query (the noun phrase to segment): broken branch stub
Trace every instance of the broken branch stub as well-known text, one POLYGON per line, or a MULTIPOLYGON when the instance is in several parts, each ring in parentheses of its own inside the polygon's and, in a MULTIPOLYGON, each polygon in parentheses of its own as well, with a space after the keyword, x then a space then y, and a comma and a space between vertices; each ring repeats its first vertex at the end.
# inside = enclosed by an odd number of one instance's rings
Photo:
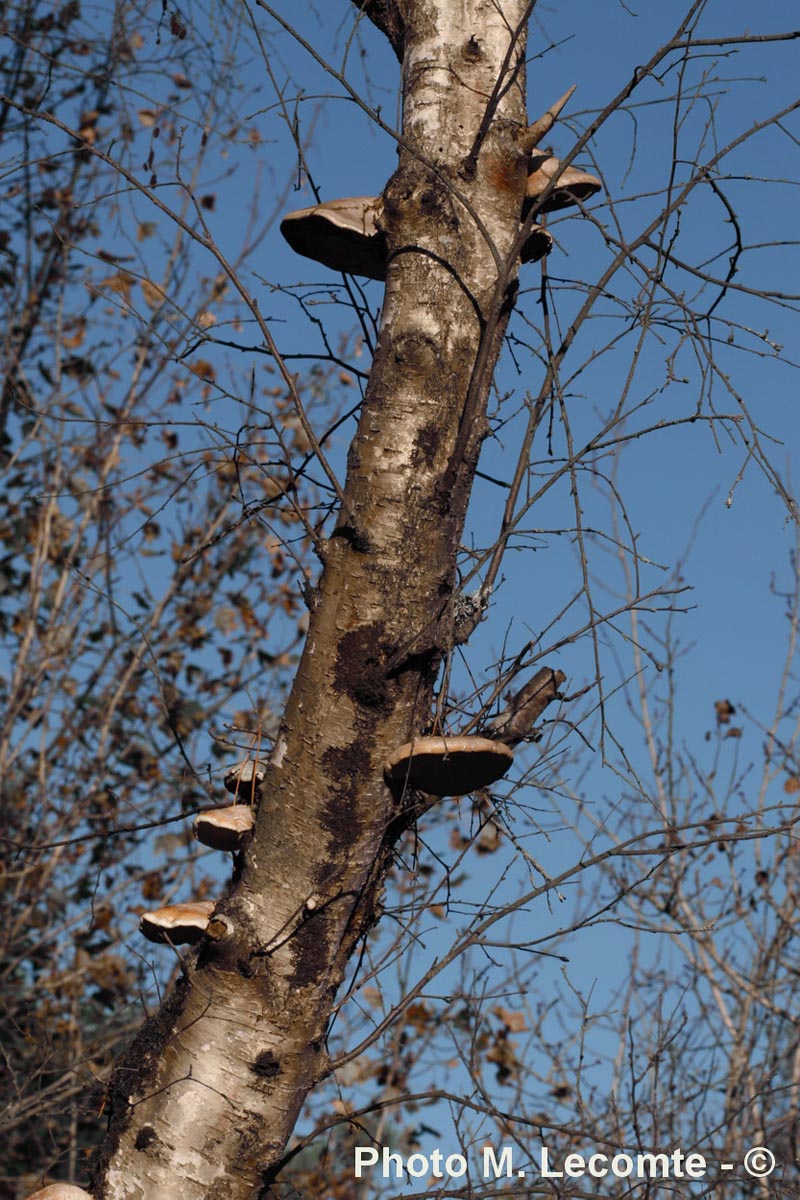
POLYGON ((491 724, 486 732, 508 747, 513 747, 529 736, 537 719, 552 700, 557 699, 559 686, 565 681, 566 677, 562 671, 544 667, 537 672, 518 692, 509 698, 508 705, 491 724))
POLYGON ((527 153, 531 153, 543 138, 552 128, 561 112, 575 91, 578 85, 572 85, 549 109, 528 128, 523 136, 523 148, 527 153))

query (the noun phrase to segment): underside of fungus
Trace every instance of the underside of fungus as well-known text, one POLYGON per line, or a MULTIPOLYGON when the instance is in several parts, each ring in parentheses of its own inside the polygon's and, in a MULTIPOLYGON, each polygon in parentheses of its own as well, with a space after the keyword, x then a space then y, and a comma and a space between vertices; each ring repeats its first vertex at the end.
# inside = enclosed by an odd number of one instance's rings
MULTIPOLYGON (((379 226, 383 203, 380 197, 351 197, 330 201, 290 213, 281 221, 281 232, 293 250, 332 269, 383 281, 386 277, 387 259, 386 238, 379 226)), ((583 202, 601 189, 600 179, 586 172, 571 166, 564 168, 541 207, 541 212, 550 212, 583 202)), ((560 160, 548 155, 536 155, 532 159, 522 217, 545 191, 560 168, 560 160)), ((521 262, 536 262, 549 253, 553 243, 551 235, 539 225, 534 224, 522 248, 521 262)))
POLYGON ((140 921, 140 932, 150 941, 158 943, 168 941, 174 944, 194 944, 203 937, 217 901, 198 901, 175 904, 142 914, 140 921))
MULTIPOLYGON (((365 276, 377 280, 386 280, 387 248, 385 236, 379 228, 383 200, 379 197, 353 197, 329 202, 288 214, 281 223, 281 233, 296 252, 313 259, 332 269, 365 276)), ((532 228, 521 252, 522 262, 536 262, 550 252, 553 242, 551 235, 536 223, 532 228)))
POLYGON ((234 795, 241 802, 253 803, 256 798, 256 794, 265 777, 265 771, 263 763, 247 759, 229 770, 224 777, 224 785, 227 791, 234 795))
POLYGON ((421 737, 403 745, 390 756, 383 769, 388 782, 396 786, 407 785, 432 795, 442 796, 467 794, 493 783, 505 774, 513 763, 513 751, 503 743, 476 736, 454 736, 450 737, 421 737))
POLYGON ((385 236, 377 224, 382 208, 382 199, 373 197, 350 197, 329 201, 289 213, 281 222, 280 231, 294 252, 319 262, 331 269, 361 275, 378 280, 384 280, 386 275, 387 249, 385 236))
MULTIPOLYGON (((386 238, 381 226, 383 198, 362 196, 330 200, 287 214, 281 222, 281 233, 293 250, 334 270, 351 273, 382 281, 386 278, 388 252, 386 238)), ((535 149, 552 127, 575 90, 573 85, 527 130, 522 143, 525 152, 531 154, 526 193, 522 215, 524 221, 531 207, 551 187, 539 210, 546 213, 584 202, 602 188, 598 177, 571 165, 562 169, 560 161, 549 153, 534 153, 535 149)), ((552 237, 538 225, 533 226, 521 252, 521 262, 537 261, 550 252, 552 237)))
POLYGON ((571 165, 562 169, 560 160, 548 154, 535 154, 530 161, 525 201, 523 207, 523 218, 531 207, 545 192, 555 177, 556 183, 538 210, 542 212, 552 212, 584 202, 600 191, 602 186, 599 178, 571 165))
POLYGON ((234 852, 241 850, 254 825, 255 817, 252 809, 248 805, 240 804, 212 810, 198 814, 194 819, 193 830, 195 839, 205 845, 217 850, 234 852))
POLYGON ((553 243, 553 239, 549 232, 537 224, 533 224, 528 237, 522 247, 520 257, 523 263, 538 261, 550 253, 553 243))

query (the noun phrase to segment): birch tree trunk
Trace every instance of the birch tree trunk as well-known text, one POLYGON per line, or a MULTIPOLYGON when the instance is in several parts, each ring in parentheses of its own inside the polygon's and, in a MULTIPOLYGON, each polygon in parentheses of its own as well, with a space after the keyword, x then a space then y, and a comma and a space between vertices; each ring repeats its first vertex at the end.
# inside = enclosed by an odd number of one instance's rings
POLYGON ((384 783, 382 767, 388 753, 427 726, 441 654, 452 644, 455 558, 485 427, 486 396, 515 290, 514 248, 526 175, 524 41, 527 0, 400 0, 365 8, 403 56, 404 115, 398 169, 385 190, 385 221, 390 257, 378 346, 358 430, 350 452, 344 498, 313 602, 307 643, 265 781, 254 839, 202 946, 117 1069, 111 1086, 109 1134, 92 1167, 95 1200, 235 1200, 257 1196, 283 1152, 307 1092, 326 1072, 325 1031, 348 958, 378 914, 377 899, 393 839, 409 821, 384 783))

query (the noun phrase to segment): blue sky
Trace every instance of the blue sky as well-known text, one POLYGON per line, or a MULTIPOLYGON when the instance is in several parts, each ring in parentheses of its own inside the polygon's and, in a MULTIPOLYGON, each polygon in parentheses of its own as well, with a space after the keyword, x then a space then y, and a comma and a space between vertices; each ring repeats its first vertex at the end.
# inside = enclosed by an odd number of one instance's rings
MULTIPOLYGON (((588 573, 600 612, 623 604, 625 577, 611 539, 637 540, 644 591, 672 581, 682 588, 675 614, 641 613, 638 633, 649 652, 663 659, 667 634, 679 649, 674 739, 706 771, 735 779, 720 790, 732 805, 748 801, 746 780, 757 778, 763 741, 760 727, 745 721, 743 738, 719 745, 715 733, 714 701, 723 698, 769 722, 788 641, 783 602, 769 592, 773 580, 790 589, 795 532, 787 507, 734 430, 743 428, 738 400, 724 389, 731 379, 783 479, 797 481, 800 438, 796 380, 797 302, 788 299, 767 306, 746 292, 727 292, 712 313, 719 377, 712 377, 677 324, 675 299, 684 297, 703 313, 718 299, 720 289, 672 266, 665 268, 663 293, 647 308, 642 269, 620 270, 577 339, 563 371, 566 410, 576 444, 593 437, 623 393, 629 410, 624 433, 662 422, 662 427, 625 445, 618 456, 597 452, 578 474, 589 546, 588 573), (735 417, 711 431, 711 411, 735 417), (701 420, 674 425, 691 417, 701 401, 701 420), (646 322, 651 326, 630 370, 646 322), (594 355, 611 338, 609 353, 594 355)), ((295 189, 297 154, 284 116, 297 120, 310 170, 323 198, 380 193, 396 163, 394 144, 290 35, 255 8, 272 79, 256 46, 236 67, 237 107, 243 123, 234 138, 220 128, 199 189, 214 190, 218 201, 206 219, 228 256, 238 253, 248 219, 270 224, 265 237, 241 268, 283 353, 314 353, 322 344, 311 318, 323 318, 346 359, 353 354, 355 318, 338 276, 292 254, 277 231, 281 212, 313 202, 307 184, 295 189), (305 282, 306 316, 297 304, 297 282, 305 282)), ((576 160, 602 174, 606 191, 589 205, 590 217, 569 215, 551 223, 558 245, 547 261, 553 319, 564 329, 613 255, 613 238, 633 239, 662 204, 677 137, 678 183, 731 140, 796 97, 796 49, 790 44, 709 50, 686 70, 685 96, 704 95, 676 110, 677 65, 642 85, 625 111, 613 116, 576 160)), ((636 668, 623 615, 597 635, 609 731, 627 748, 630 770, 607 737, 608 767, 601 762, 593 640, 585 634, 543 658, 568 675, 565 692, 587 692, 564 709, 564 721, 549 728, 542 746, 521 751, 511 779, 531 773, 508 811, 518 835, 552 872, 579 859, 593 819, 598 846, 636 771, 648 782, 647 754, 637 711, 617 688, 636 668)), ((674 28, 685 4, 571 2, 536 6, 529 42, 530 117, 535 117, 575 81, 579 88, 549 142, 562 154, 674 28)), ((569 637, 586 622, 585 597, 560 614, 582 583, 567 478, 554 485, 524 518, 487 616, 454 672, 455 692, 487 681, 497 660, 535 639, 544 646, 569 637)), ((800 126, 794 114, 721 160, 718 184, 739 214, 746 244, 735 283, 793 293, 800 274, 796 230, 800 126)), ((278 3, 275 8, 391 123, 397 120, 399 67, 378 33, 364 22, 354 34, 354 7, 348 3, 278 3)), ((536 396, 542 379, 540 267, 528 266, 521 275, 523 294, 510 330, 518 343, 503 357, 491 406, 496 435, 487 442, 480 469, 502 482, 512 475, 527 395, 536 396)), ((720 196, 704 186, 662 231, 679 258, 716 275, 726 274, 733 231, 720 196)), ((617 926, 589 930, 571 948, 570 978, 601 1012, 624 975, 630 944, 617 926)), ((778 31, 796 24, 796 3, 777 0, 759 10, 736 0, 708 3, 699 34, 778 31)), ((506 872, 498 893, 507 900, 525 889, 528 871, 506 844, 499 854, 468 860, 470 876, 458 901, 466 906, 506 872)), ((483 478, 477 482, 463 542, 478 548, 492 544, 506 492, 483 478)), ((541 932, 569 922, 583 901, 570 884, 552 910, 543 900, 514 921, 541 932)), ((556 419, 551 452, 543 429, 533 446, 537 488, 556 472, 566 453, 562 427, 556 419)), ((431 844, 449 864, 451 830, 470 828, 469 805, 448 806, 449 823, 430 835, 431 844)), ((240 410, 223 394, 188 411, 235 430, 240 410)), ((428 961, 452 941, 454 920, 428 922, 419 961, 428 961)), ((662 706, 668 679, 644 658, 645 690, 655 712, 662 706)), ((356 402, 354 386, 317 400, 311 416, 324 429, 331 406, 356 402)), ((542 963, 538 1003, 556 989, 562 968, 555 960, 542 963)), ((331 443, 331 461, 342 469, 353 421, 331 443)), ((156 76, 130 104, 153 105, 165 80, 156 76)), ((373 318, 379 310, 382 286, 372 282, 363 289, 373 318)), ((134 150, 146 157, 150 126, 143 123, 134 150)), ((202 350, 222 365, 236 356, 209 346, 202 350)), ((232 331, 240 342, 259 341, 253 326, 232 331)), ((145 258, 162 252, 154 241, 135 251, 145 258)), ((594 1053, 608 1051, 611 1035, 598 1035, 594 1053)), ((309 373, 314 363, 292 359, 292 369, 309 373)), ((187 143, 201 135, 187 114, 187 143)), ((369 355, 362 352, 351 364, 365 371, 369 355)), ((220 44, 220 72, 230 71, 220 44)))
MULTIPOLYGON (((766 702, 784 634, 767 596, 771 572, 786 570, 794 539, 785 507, 752 462, 733 489, 745 461, 744 449, 700 424, 657 433, 628 447, 617 468, 643 554, 669 569, 691 549, 685 568, 693 610, 681 620, 682 640, 697 645, 695 671, 707 684, 696 700, 707 712, 717 692, 740 691, 766 702)), ((580 85, 567 111, 566 125, 580 128, 592 110, 600 109, 676 23, 683 5, 639 6, 585 4, 537 6, 531 30, 529 85, 532 112, 541 109, 574 80, 580 85), (559 44, 538 57, 546 35, 559 44)), ((673 74, 634 99, 633 115, 620 114, 603 129, 591 148, 626 228, 636 230, 631 212, 652 210, 665 181, 671 146, 673 74)), ((701 131, 699 118, 688 117, 681 141, 682 155, 705 142, 701 157, 793 97, 792 43, 712 54, 701 64, 713 79, 702 115, 714 108, 714 132, 701 131)), ((378 192, 394 165, 393 145, 347 98, 330 102, 320 113, 307 157, 323 197, 378 192)), ((798 445, 794 371, 768 359, 730 350, 725 363, 760 427, 783 443, 770 449, 776 467, 790 479, 798 445)), ((571 551, 552 546, 538 554, 516 568, 508 561, 504 621, 516 614, 521 587, 534 628, 547 623, 549 593, 564 590, 550 565, 571 551), (535 585, 539 611, 531 615, 530 584, 535 585)), ((746 225, 759 220, 765 242, 779 229, 790 236, 798 185, 755 184, 746 178, 728 184, 746 225)), ((565 251, 552 255, 547 269, 591 281, 603 260, 604 246, 596 228, 581 230, 579 217, 555 226, 565 251)), ((570 407, 577 425, 582 410, 589 414, 584 428, 590 432, 594 413, 610 408, 628 368, 628 352, 625 343, 578 385, 570 407)), ((352 29, 351 18, 338 7, 281 10, 319 51, 341 66, 341 49, 352 29)), ((773 307, 766 316, 748 297, 728 296, 715 314, 767 333, 792 356, 795 311, 773 307)), ((696 194, 682 217, 681 252, 701 262, 710 230, 725 267, 723 224, 713 201, 696 194)), ((397 63, 368 25, 360 36, 369 52, 367 97, 390 121, 396 105, 397 63)), ((790 292, 799 254, 795 246, 745 254, 737 279, 790 292)), ((785 178, 792 149, 779 133, 757 141, 757 162, 749 144, 724 163, 731 174, 785 178)), ((301 123, 311 123, 315 93, 341 92, 283 32, 276 39, 280 57, 302 78, 308 97, 298 108, 301 123)), ((677 366, 688 382, 672 384, 663 403, 654 402, 643 414, 645 424, 691 413, 700 386, 686 351, 677 366)), ((754 26, 752 6, 710 4, 699 32, 737 32, 754 26)), ((274 230, 272 274, 329 279, 330 273, 288 256, 274 230)), ((645 353, 638 396, 662 383, 666 353, 654 346, 645 353)), ((507 471, 514 440, 505 435, 504 445, 489 443, 482 465, 490 473, 507 471)), ((770 4, 758 32, 791 27, 792 5, 770 4)), ((532 516, 536 527, 564 525, 563 496, 532 516)), ((477 484, 474 511, 479 531, 492 503, 492 486, 477 484)), ((498 387, 522 389, 506 358, 498 378, 498 387)), ((590 340, 621 327, 617 313, 604 326, 598 321, 587 334, 590 340)), ((286 150, 274 109, 266 120, 276 148, 286 150)), ((551 139, 556 150, 570 148, 568 129, 558 128, 551 139)), ((356 85, 360 76, 355 42, 346 64, 356 85)), ((538 269, 526 268, 522 286, 538 287, 538 269)), ((737 411, 717 382, 720 411, 737 411)), ((524 386, 535 392, 539 382, 526 363, 524 386)), ((603 201, 594 208, 600 222, 609 221, 603 201)), ((379 285, 371 284, 366 294, 379 303, 379 285)), ((307 190, 296 197, 298 206, 309 201, 307 190)), ((758 340, 742 335, 751 348, 758 340)))
MULTIPOLYGON (((761 722, 770 721, 788 643, 783 604, 770 589, 792 587, 795 532, 786 504, 731 429, 701 421, 658 430, 592 462, 618 487, 641 557, 645 589, 673 582, 683 588, 673 615, 641 613, 639 631, 646 648, 662 659, 667 631, 676 650, 674 744, 703 770, 732 781, 719 791, 731 807, 749 802, 748 783, 758 779, 763 731, 745 720, 743 738, 720 743, 715 732, 715 701, 727 698, 761 722)), ((689 418, 702 398, 704 413, 743 414, 722 378, 705 377, 690 343, 657 322, 675 317, 663 296, 651 311, 654 325, 627 384, 642 319, 632 317, 643 275, 622 272, 614 279, 611 296, 580 336, 565 371, 587 364, 570 389, 567 406, 576 442, 592 436, 628 385, 631 412, 625 431, 689 418), (612 335, 620 340, 609 354, 591 362, 592 349, 612 335)), ((613 116, 577 160, 601 172, 607 191, 591 203, 592 222, 573 215, 553 225, 559 244, 547 264, 557 316, 565 325, 583 297, 575 284, 593 282, 608 261, 606 234, 633 237, 662 202, 672 159, 677 70, 673 66, 637 91, 627 111, 613 116)), ((537 5, 531 28, 529 81, 531 118, 576 81, 578 90, 550 141, 562 153, 672 30, 685 10, 682 4, 576 3, 537 5)), ((579 583, 569 488, 562 482, 525 519, 527 553, 509 552, 489 616, 464 654, 474 678, 483 682, 500 654, 514 655, 529 638, 556 641, 585 620, 585 604, 555 619, 579 583)), ((800 425, 796 383, 797 304, 766 304, 731 290, 714 308, 717 363, 743 400, 783 480, 797 481, 800 425)), ((796 292, 799 255, 796 237, 800 127, 794 113, 780 130, 770 130, 722 159, 720 186, 737 209, 747 244, 735 281, 749 287, 796 292)), ((683 86, 705 98, 679 109, 677 179, 796 96, 796 49, 790 44, 709 50, 689 68, 683 86)), ((283 31, 275 36, 273 68, 293 98, 301 80, 304 95, 297 108, 314 179, 323 197, 379 193, 395 165, 394 146, 283 31)), ((601 827, 632 786, 610 739, 606 742, 610 767, 603 768, 593 691, 564 712, 568 721, 587 711, 580 730, 590 749, 572 760, 581 738, 557 726, 553 734, 561 755, 538 762, 536 749, 519 755, 544 787, 517 793, 516 831, 526 830, 524 812, 552 833, 529 842, 553 872, 581 854, 570 809, 580 797, 601 827)), ((733 231, 718 197, 700 188, 665 232, 684 261, 725 276, 733 231)), ((609 726, 647 785, 648 767, 641 727, 617 686, 635 669, 624 616, 598 636, 609 726)), ((603 925, 585 934, 571 946, 570 978, 601 1013, 623 979, 633 942, 619 926, 603 925)), ((480 468, 499 479, 509 479, 523 420, 512 415, 528 392, 535 396, 543 373, 535 355, 506 355, 497 376, 497 393, 515 392, 499 412, 506 424, 486 447, 480 468)), ((587 473, 581 476, 585 524, 603 535, 591 549, 589 565, 598 608, 620 604, 624 577, 606 538, 614 531, 609 485, 587 473)), ((349 45, 346 74, 389 123, 396 118, 398 66, 375 32, 366 26, 349 45)), ((275 5, 319 51, 339 68, 354 24, 348 6, 275 5)), ((738 1, 708 4, 699 35, 788 30, 796 21, 795 4, 779 1, 759 10, 738 1)), ((479 546, 492 542, 505 494, 500 487, 478 480, 464 543, 479 546)), ((542 660, 567 672, 569 692, 591 685, 595 668, 591 639, 587 635, 542 660)), ((337 282, 329 272, 290 256, 274 228, 268 240, 270 278, 337 282)), ((267 95, 256 123, 276 164, 293 154, 277 111, 267 95)), ((565 902, 553 911, 541 903, 515 923, 544 931, 572 918, 581 902, 567 886, 565 902)), ((665 283, 704 312, 720 294, 695 277, 667 267, 665 283)), ((472 862, 471 896, 492 885, 510 860, 505 853, 472 862)), ((654 713, 662 712, 668 672, 659 673, 645 657, 645 689, 654 713)), ((523 270, 521 307, 537 323, 538 267, 523 270)), ((422 961, 442 952, 451 941, 456 919, 428 931, 422 961)), ((552 460, 541 436, 534 451, 540 481, 564 452, 557 427, 552 460)), ((561 968, 555 960, 541 964, 542 996, 557 985, 561 968)), ((219 212, 220 225, 235 220, 242 191, 238 185, 219 212)), ((295 348, 307 334, 288 317, 280 345, 295 348)), ((595 1032, 588 1055, 613 1049, 613 1034, 595 1032)), ((524 881, 511 867, 502 892, 510 896, 524 881)), ((307 189, 291 194, 288 208, 312 203, 307 189)), ((365 293, 377 309, 381 285, 369 284, 365 293)), ((255 60, 247 83, 260 89, 260 67, 255 60)), ((283 318, 280 296, 262 310, 283 318)), ((466 674, 455 671, 456 686, 467 690, 466 674)), ((447 856, 447 837, 433 843, 447 856)))

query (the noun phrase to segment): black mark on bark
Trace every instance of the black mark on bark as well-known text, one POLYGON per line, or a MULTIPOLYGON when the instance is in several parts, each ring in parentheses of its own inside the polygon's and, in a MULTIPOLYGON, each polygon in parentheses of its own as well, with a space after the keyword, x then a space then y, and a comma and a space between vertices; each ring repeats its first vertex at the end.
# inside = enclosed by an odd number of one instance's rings
POLYGON ((382 637, 385 628, 379 622, 357 628, 346 635, 340 641, 335 670, 335 682, 338 690, 347 694, 359 705, 385 713, 390 712, 392 707, 386 677, 385 666, 390 656, 389 649, 383 644, 382 637))
POLYGON ((271 1050, 264 1050, 258 1054, 253 1062, 250 1066, 250 1070, 257 1076, 262 1079, 272 1079, 283 1072, 279 1061, 271 1050))
POLYGON ((134 1148, 138 1151, 144 1151, 154 1144, 158 1142, 158 1136, 154 1128, 149 1125, 145 1125, 139 1130, 134 1143, 134 1148))

